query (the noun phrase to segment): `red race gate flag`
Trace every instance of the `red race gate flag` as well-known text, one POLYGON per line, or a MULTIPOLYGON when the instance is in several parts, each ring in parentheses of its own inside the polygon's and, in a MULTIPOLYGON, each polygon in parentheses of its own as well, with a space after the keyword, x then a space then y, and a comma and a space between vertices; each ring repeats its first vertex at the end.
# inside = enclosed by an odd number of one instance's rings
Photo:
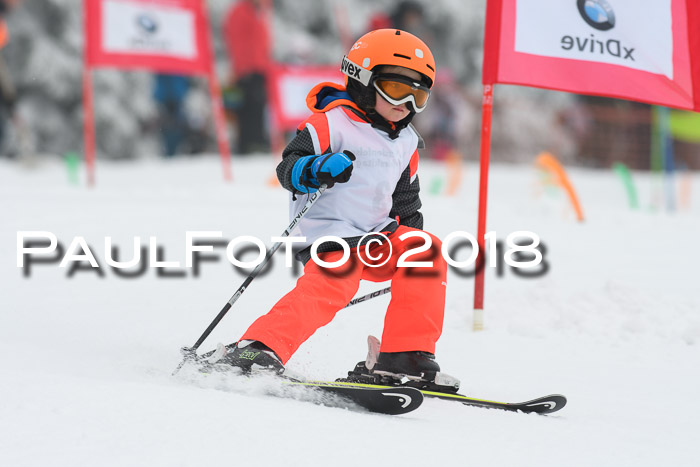
POLYGON ((496 83, 521 85, 632 100, 671 107, 700 111, 700 2, 696 0, 655 0, 651 1, 627 0, 487 0, 483 72, 482 130, 480 164, 480 189, 477 239, 480 248, 475 279, 474 308, 474 330, 483 328, 484 248, 493 87, 496 83))
POLYGON ((230 153, 223 115, 220 88, 215 74, 211 47, 209 39, 209 24, 203 0, 84 0, 85 39, 84 64, 85 148, 86 162, 90 184, 94 183, 94 157, 95 153, 94 134, 93 99, 90 69, 97 67, 112 67, 120 69, 143 69, 166 73, 208 76, 211 96, 217 130, 217 137, 226 179, 230 179, 230 153))
POLYGON ((270 69, 268 84, 268 92, 270 99, 274 125, 278 130, 289 131, 295 130, 299 124, 309 116, 311 112, 307 106, 306 97, 313 87, 322 82, 332 82, 344 85, 346 76, 340 70, 340 66, 288 65, 284 65, 277 63, 270 69))
POLYGON ((633 0, 488 0, 487 8, 483 84, 503 83, 532 86, 578 93, 620 98, 679 108, 700 110, 700 3, 695 0, 657 0, 645 2, 633 0))

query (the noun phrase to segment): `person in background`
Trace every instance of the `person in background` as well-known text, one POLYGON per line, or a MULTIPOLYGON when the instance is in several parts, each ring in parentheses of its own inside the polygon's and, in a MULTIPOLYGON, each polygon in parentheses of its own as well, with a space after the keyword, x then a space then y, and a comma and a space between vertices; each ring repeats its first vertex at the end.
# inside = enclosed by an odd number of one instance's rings
POLYGON ((159 128, 162 139, 164 153, 166 157, 173 157, 178 151, 186 140, 189 133, 189 124, 185 110, 185 99, 191 87, 190 79, 185 76, 165 74, 155 74, 154 98, 158 105, 159 113, 159 128))
POLYGON ((393 22, 390 16, 386 12, 380 11, 372 15, 369 20, 368 24, 367 31, 370 31, 380 29, 384 29, 393 27, 393 22))
POLYGON ((401 29, 417 34, 419 32, 426 32, 424 12, 422 5, 416 1, 410 0, 406 0, 399 3, 391 14, 391 18, 394 28, 401 29))
MULTIPOLYGON (((460 154, 458 148, 459 130, 457 126, 465 120, 465 114, 467 107, 464 102, 463 92, 456 78, 448 66, 442 65, 441 70, 442 83, 433 93, 432 102, 415 126, 424 138, 426 146, 423 156, 439 160, 445 159, 449 153, 460 154)), ((398 2, 389 11, 378 11, 369 19, 368 26, 369 31, 379 28, 393 28, 406 31, 421 38, 439 53, 440 47, 433 47, 437 40, 434 29, 429 22, 422 4, 415 0, 403 0, 398 2)))
POLYGON ((394 28, 407 31, 417 35, 422 32, 425 32, 424 21, 424 12, 421 4, 412 0, 405 0, 400 2, 389 12, 382 11, 378 11, 370 17, 367 28, 368 31, 386 28, 394 28))
POLYGON ((241 101, 236 110, 238 117, 239 135, 237 153, 244 154, 269 151, 269 139, 265 119, 265 112, 267 101, 266 85, 271 53, 270 37, 264 9, 261 0, 240 0, 234 4, 227 14, 224 21, 224 38, 229 54, 232 67, 232 84, 241 91, 241 101))
MULTIPOLYGON (((6 126, 7 122, 15 117, 15 110, 16 90, 6 63, 3 56, 0 53, 0 149, 2 146, 6 130, 6 126)), ((16 5, 17 1, 7 0, 0 0, 0 52, 9 41, 9 33, 6 20, 6 16, 10 9, 16 5)))

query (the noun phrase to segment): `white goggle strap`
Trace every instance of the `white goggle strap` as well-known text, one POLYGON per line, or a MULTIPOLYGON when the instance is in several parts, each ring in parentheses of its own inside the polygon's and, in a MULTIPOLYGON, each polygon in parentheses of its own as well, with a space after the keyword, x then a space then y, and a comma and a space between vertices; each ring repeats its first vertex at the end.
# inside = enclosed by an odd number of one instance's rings
POLYGON ((344 56, 342 62, 340 71, 351 78, 359 81, 365 86, 369 86, 372 76, 372 72, 358 65, 347 59, 347 56, 344 56))
POLYGON ((408 102, 412 102, 412 106, 416 113, 419 113, 423 111, 427 105, 427 99, 426 102, 426 106, 420 107, 416 104, 415 97, 411 94, 399 100, 394 99, 385 94, 375 82, 374 85, 375 90, 386 100, 394 105, 400 105, 408 102))

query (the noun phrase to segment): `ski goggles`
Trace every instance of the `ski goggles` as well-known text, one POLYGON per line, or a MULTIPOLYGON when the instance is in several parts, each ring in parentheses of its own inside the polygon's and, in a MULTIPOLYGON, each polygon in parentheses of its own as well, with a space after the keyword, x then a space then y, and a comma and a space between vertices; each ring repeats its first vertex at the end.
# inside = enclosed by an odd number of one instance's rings
POLYGON ((399 105, 404 103, 411 102, 416 113, 418 113, 425 109, 431 91, 427 86, 415 80, 399 74, 382 74, 375 78, 373 83, 376 90, 381 96, 393 105, 399 105))

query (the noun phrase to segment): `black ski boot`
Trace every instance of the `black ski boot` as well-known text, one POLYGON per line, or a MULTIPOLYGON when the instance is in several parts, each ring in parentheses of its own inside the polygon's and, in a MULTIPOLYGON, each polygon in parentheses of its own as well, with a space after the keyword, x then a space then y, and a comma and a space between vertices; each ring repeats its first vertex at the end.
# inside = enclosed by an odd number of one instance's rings
POLYGON ((414 387, 424 390, 451 393, 457 393, 460 384, 459 380, 441 372, 433 354, 421 351, 393 352, 379 352, 380 342, 375 336, 368 336, 368 354, 366 360, 358 363, 353 371, 348 372, 348 377, 340 380, 352 382, 380 385, 398 385, 414 387))
POLYGON ((262 370, 277 374, 283 373, 285 369, 279 357, 268 347, 264 344, 258 341, 242 341, 230 348, 226 349, 226 353, 220 356, 215 364, 227 364, 241 369, 243 373, 248 373, 254 370, 262 370))
POLYGON ((440 366, 435 360, 435 356, 431 353, 420 351, 408 351, 404 352, 379 352, 376 363, 372 369, 373 373, 401 378, 405 376, 410 378, 415 377, 423 380, 434 381, 436 373, 440 371, 440 366))

